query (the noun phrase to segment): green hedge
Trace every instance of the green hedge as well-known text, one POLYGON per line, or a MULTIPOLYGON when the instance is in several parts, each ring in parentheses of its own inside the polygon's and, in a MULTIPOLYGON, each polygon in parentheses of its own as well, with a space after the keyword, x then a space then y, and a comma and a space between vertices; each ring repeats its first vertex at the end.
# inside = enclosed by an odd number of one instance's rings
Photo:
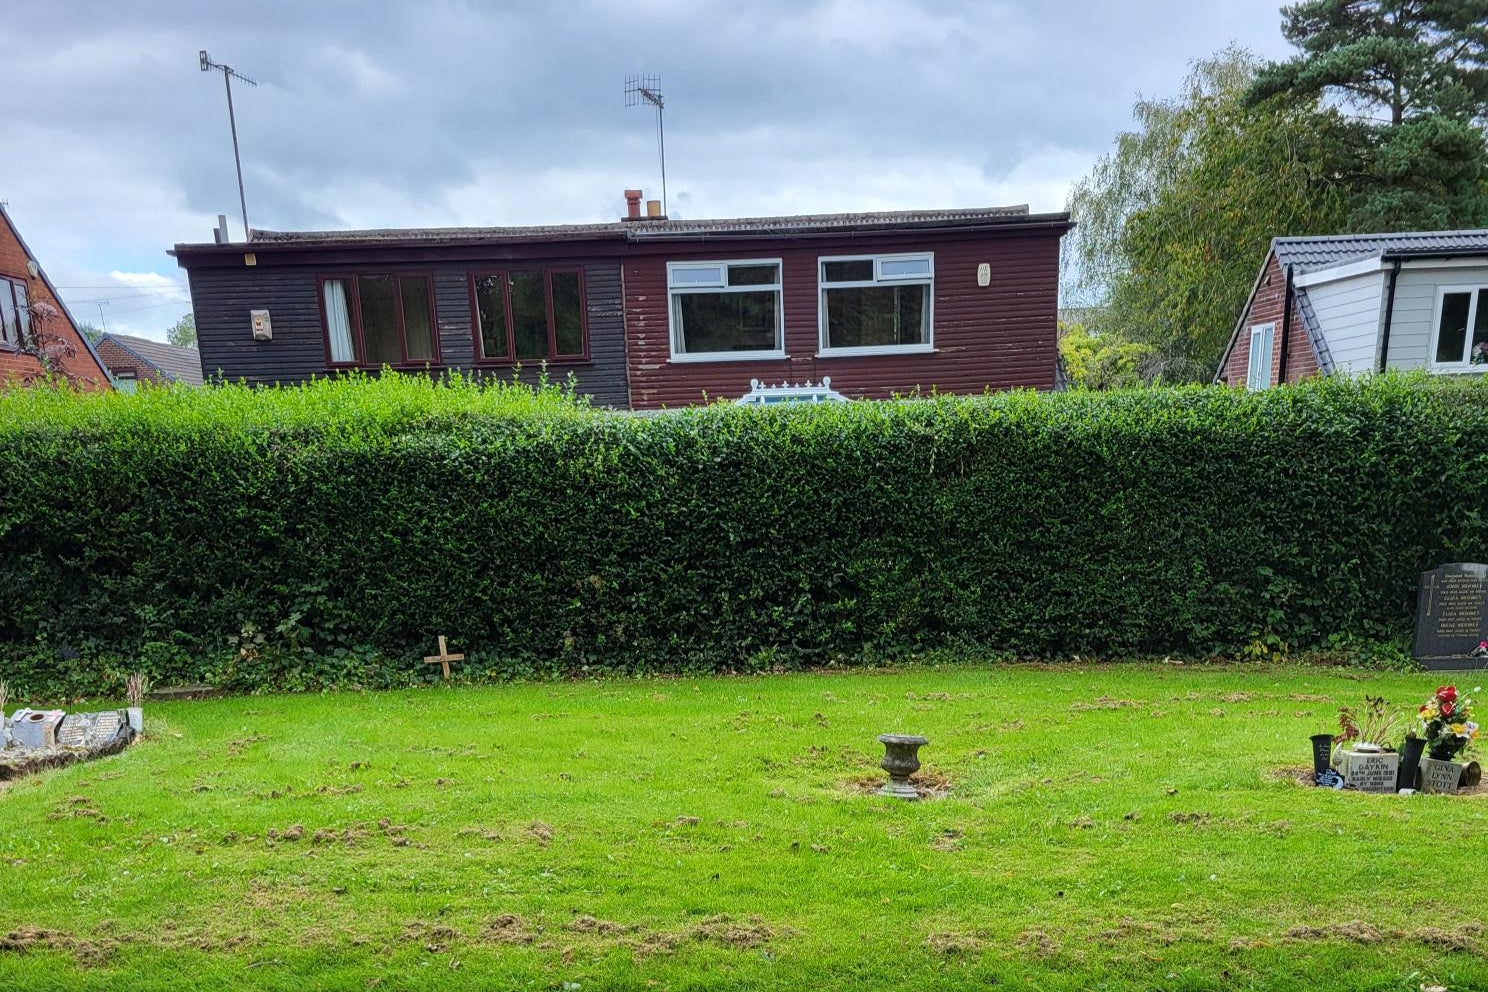
POLYGON ((134 666, 163 677, 251 688, 387 685, 429 676, 418 662, 440 632, 470 657, 465 675, 770 667, 890 658, 936 649, 1034 656, 1231 653, 1259 641, 1310 649, 1337 635, 1389 639, 1408 630, 1417 571, 1441 561, 1488 557, 1488 385, 1393 377, 1248 393, 1220 388, 949 398, 764 410, 720 406, 647 417, 589 411, 563 391, 391 377, 273 390, 225 387, 85 398, 46 390, 0 396, 0 676, 35 694, 103 692, 134 666))

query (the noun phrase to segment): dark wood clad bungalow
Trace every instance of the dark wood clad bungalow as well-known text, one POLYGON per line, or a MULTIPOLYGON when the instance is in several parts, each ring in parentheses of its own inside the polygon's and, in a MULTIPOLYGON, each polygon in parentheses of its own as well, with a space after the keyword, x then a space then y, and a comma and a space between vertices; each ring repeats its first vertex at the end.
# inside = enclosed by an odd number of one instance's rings
POLYGON ((456 368, 508 377, 519 363, 529 378, 545 363, 556 380, 575 373, 581 390, 601 406, 627 406, 620 268, 625 243, 613 224, 562 227, 314 232, 253 231, 249 243, 178 244, 172 253, 188 273, 204 372, 259 384, 291 383, 350 369, 438 370, 456 368))
POLYGON ((834 388, 852 397, 879 397, 916 390, 964 393, 1015 387, 1052 388, 1056 380, 1059 240, 1070 225, 1067 214, 1029 215, 1027 207, 695 221, 640 216, 638 195, 630 194, 630 217, 613 223, 545 227, 254 233, 247 243, 181 244, 172 252, 189 276, 204 371, 257 383, 294 382, 347 369, 463 369, 506 376, 519 363, 527 377, 545 363, 551 377, 576 376, 581 391, 603 406, 653 408, 742 396, 754 377, 771 383, 831 377, 834 388))
POLYGON ((631 404, 636 408, 680 405, 741 396, 754 378, 767 382, 831 379, 832 387, 850 397, 882 398, 911 391, 965 393, 1020 387, 1053 389, 1057 364, 1057 308, 1060 238, 1071 227, 1067 213, 1030 215, 1026 207, 784 217, 718 221, 643 222, 634 226, 624 260, 625 316, 631 404))

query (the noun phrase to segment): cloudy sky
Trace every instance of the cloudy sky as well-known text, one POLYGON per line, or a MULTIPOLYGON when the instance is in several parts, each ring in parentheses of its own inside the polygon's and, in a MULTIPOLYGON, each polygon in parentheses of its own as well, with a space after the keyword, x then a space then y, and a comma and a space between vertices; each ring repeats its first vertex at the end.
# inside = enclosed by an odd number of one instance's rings
POLYGON ((1128 124, 1134 96, 1173 94, 1190 60, 1235 41, 1271 58, 1286 54, 1275 0, 961 0, 582 0, 282 2, 7 0, 0 88, 10 96, 0 137, 0 196, 78 319, 157 338, 189 308, 184 278, 165 251, 179 241, 207 241, 219 212, 242 237, 222 78, 198 69, 199 48, 259 82, 234 89, 251 225, 269 229, 588 222, 618 217, 627 185, 660 195, 653 114, 623 106, 626 75, 657 73, 666 96, 669 205, 673 216, 702 217, 1029 203, 1035 210, 1062 209, 1068 189, 1128 124))

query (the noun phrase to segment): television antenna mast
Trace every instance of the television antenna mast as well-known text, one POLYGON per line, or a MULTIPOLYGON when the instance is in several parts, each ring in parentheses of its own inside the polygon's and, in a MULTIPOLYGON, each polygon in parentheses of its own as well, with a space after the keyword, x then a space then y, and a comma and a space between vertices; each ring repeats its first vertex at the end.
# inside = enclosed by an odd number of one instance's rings
POLYGON ((201 71, 206 72, 214 70, 220 71, 224 78, 235 162, 245 236, 245 241, 250 238, 238 141, 232 95, 231 82, 235 78, 250 86, 257 87, 257 82, 239 73, 230 66, 213 61, 206 50, 199 50, 199 63, 201 71))
POLYGON ((664 97, 660 89, 660 77, 653 75, 634 75, 627 77, 625 87, 625 107, 652 106, 656 111, 656 116, 661 173, 662 201, 662 214, 667 215, 666 168, 664 134, 664 97))

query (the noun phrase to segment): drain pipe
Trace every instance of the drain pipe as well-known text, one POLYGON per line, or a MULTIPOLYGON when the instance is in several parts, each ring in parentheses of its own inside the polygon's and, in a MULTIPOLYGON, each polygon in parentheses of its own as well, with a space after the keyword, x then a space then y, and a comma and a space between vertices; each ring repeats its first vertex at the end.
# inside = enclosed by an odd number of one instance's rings
POLYGON ((1286 381, 1289 340, 1292 327, 1292 317, 1294 293, 1293 274, 1293 267, 1288 265, 1285 272, 1281 342, 1281 349, 1278 364, 1277 385, 1284 385, 1286 381))
POLYGON ((1386 306, 1381 339, 1380 353, 1377 372, 1382 373, 1386 372, 1388 351, 1393 315, 1393 307, 1395 296, 1397 279, 1401 269, 1401 260, 1397 258, 1393 264, 1388 286, 1386 306))

